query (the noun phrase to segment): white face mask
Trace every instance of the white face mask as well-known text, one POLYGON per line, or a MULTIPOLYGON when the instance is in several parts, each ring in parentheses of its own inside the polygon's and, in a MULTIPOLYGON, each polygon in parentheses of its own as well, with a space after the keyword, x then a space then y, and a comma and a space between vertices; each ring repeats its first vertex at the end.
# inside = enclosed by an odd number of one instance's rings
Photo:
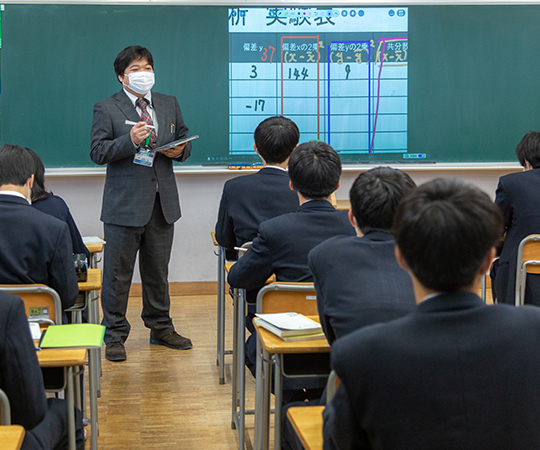
POLYGON ((143 95, 147 94, 151 90, 155 83, 155 74, 152 72, 141 71, 123 75, 129 79, 129 84, 123 84, 130 89, 136 93, 143 95))

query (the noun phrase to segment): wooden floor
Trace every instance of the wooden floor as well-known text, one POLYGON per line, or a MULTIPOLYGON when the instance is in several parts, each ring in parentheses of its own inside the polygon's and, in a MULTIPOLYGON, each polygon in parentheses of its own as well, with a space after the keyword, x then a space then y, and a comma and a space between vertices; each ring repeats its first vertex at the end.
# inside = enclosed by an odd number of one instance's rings
MULTIPOLYGON (((239 448, 236 431, 231 429, 231 372, 232 356, 226 355, 225 385, 219 385, 216 361, 216 295, 199 296, 177 296, 171 298, 171 314, 178 332, 192 339, 194 346, 191 350, 179 351, 149 344, 149 330, 145 328, 140 317, 142 305, 141 298, 135 297, 129 299, 128 318, 132 327, 126 346, 128 358, 125 362, 113 363, 103 359, 103 375, 101 383, 101 396, 98 400, 100 433, 98 440, 98 449, 164 449, 213 449, 226 450, 239 448)), ((226 349, 232 349, 232 301, 227 299, 227 312, 226 349)), ((254 406, 255 381, 246 370, 247 400, 246 407, 251 410, 254 406)), ((253 416, 247 416, 247 450, 252 449, 253 435, 253 416)), ((491 294, 489 290, 487 303, 491 303, 491 294)), ((90 438, 85 447, 90 450, 90 438)))
MULTIPOLYGON (((231 372, 232 356, 226 355, 226 384, 219 385, 216 361, 216 296, 180 296, 171 298, 171 313, 177 332, 193 340, 194 348, 185 352, 149 344, 149 330, 145 328, 140 317, 142 303, 140 298, 129 298, 128 319, 133 327, 126 343, 127 361, 114 363, 103 359, 103 375, 101 383, 101 396, 98 400, 100 434, 98 440, 98 449, 216 449, 225 450, 238 448, 237 432, 231 429, 231 372)), ((253 408, 255 385, 254 379, 247 373, 247 408, 253 408)), ((232 301, 227 299, 227 350, 232 347, 231 329, 232 301)), ((253 437, 253 417, 247 417, 248 443, 247 448, 251 448, 253 437)), ((89 438, 85 448, 90 449, 89 438)))

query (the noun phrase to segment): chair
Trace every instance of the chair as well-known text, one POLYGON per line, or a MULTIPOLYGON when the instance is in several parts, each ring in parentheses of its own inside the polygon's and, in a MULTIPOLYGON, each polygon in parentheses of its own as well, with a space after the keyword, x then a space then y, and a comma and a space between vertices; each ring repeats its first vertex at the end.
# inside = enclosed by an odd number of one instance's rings
POLYGON ((0 425, 11 425, 11 414, 10 403, 8 398, 4 391, 0 388, 0 425))
MULTIPOLYGON (((257 297, 256 313, 269 313, 296 312, 308 316, 318 316, 315 287, 313 283, 300 283, 278 282, 267 285, 260 290, 257 297)), ((299 375, 305 378, 306 374, 287 373, 284 364, 283 354, 273 356, 272 361, 264 361, 263 364, 268 365, 267 370, 263 370, 262 365, 258 365, 256 369, 256 383, 262 383, 263 372, 267 374, 271 373, 269 365, 274 362, 275 368, 275 413, 274 428, 275 434, 274 445, 276 450, 280 450, 281 440, 281 421, 279 417, 280 406, 282 402, 282 376, 294 377, 299 375)), ((263 405, 261 399, 256 398, 256 414, 262 415, 260 411, 268 410, 268 405, 263 405)), ((262 350, 260 341, 257 337, 257 354, 261 354, 262 350)), ((327 372, 308 375, 317 377, 328 375, 327 372)), ((259 444, 260 437, 256 436, 255 446, 259 444)), ((264 399, 269 398, 265 394, 264 399)))
POLYGON ((45 328, 52 324, 62 324, 62 307, 60 298, 55 290, 44 285, 36 284, 31 285, 0 285, 0 290, 21 297, 25 305, 25 309, 29 322, 36 322, 40 324, 40 328, 45 328))
POLYGON ((219 384, 221 385, 225 383, 224 370, 224 355, 233 353, 231 351, 225 351, 225 302, 226 270, 226 249, 220 246, 215 237, 215 233, 213 230, 211 234, 214 246, 218 249, 213 253, 218 257, 217 272, 217 330, 217 364, 219 368, 219 384))
POLYGON ((526 236, 520 243, 518 249, 516 269, 515 298, 515 306, 523 306, 525 297, 526 279, 526 274, 540 274, 540 235, 534 235, 526 236))
MULTIPOLYGON (((233 321, 233 348, 232 385, 232 414, 231 427, 237 429, 239 440, 239 449, 243 449, 245 445, 245 414, 254 414, 253 410, 245 411, 245 370, 244 366, 245 354, 245 327, 246 305, 246 294, 244 289, 231 289, 234 304, 233 321)), ((252 243, 251 241, 241 245, 238 257, 242 257, 252 243)), ((226 271, 229 271, 233 264, 226 264, 226 271)))

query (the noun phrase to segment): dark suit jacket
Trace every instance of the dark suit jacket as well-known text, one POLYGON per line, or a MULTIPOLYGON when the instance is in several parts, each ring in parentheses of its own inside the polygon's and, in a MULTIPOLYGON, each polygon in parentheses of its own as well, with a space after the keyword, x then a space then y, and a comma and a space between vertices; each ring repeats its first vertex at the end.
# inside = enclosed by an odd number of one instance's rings
POLYGON ((245 176, 240 176, 230 180, 225 183, 219 209, 218 218, 215 229, 217 242, 223 247, 230 250, 252 240, 256 237, 259 226, 262 222, 286 213, 295 212, 299 206, 299 202, 297 194, 289 188, 289 177, 286 171, 270 167, 261 169, 258 173, 245 176))
MULTIPOLYGON (((126 125, 125 120, 137 122, 141 120, 133 104, 123 90, 108 98, 95 104, 91 134, 91 159, 98 165, 107 164, 107 173, 104 191, 101 218, 102 222, 116 225, 137 227, 146 225, 151 217, 156 196, 156 187, 159 183, 160 202, 167 223, 173 223, 181 217, 177 187, 171 158, 160 153, 156 153, 153 168, 134 164, 133 159, 138 150, 132 143, 130 135, 131 125, 126 125)), ((175 97, 152 92, 152 101, 157 116, 158 130, 157 147, 187 136, 188 130, 184 123, 178 102, 175 97)), ((189 142, 180 157, 174 160, 184 162, 191 154, 191 142, 189 142)))
MULTIPOLYGON (((500 178, 496 193, 496 202, 500 207, 503 215, 506 232, 506 236, 495 278, 494 289, 499 303, 515 304, 515 286, 517 251, 522 239, 530 234, 540 234, 540 168, 529 171, 510 174, 500 178)), ((540 305, 540 275, 528 275, 527 280, 527 290, 525 298, 526 302, 540 305)))
POLYGON ((23 301, 18 297, 13 296, 4 292, 0 292, 0 388, 5 391, 10 401, 12 419, 12 423, 21 425, 28 429, 32 429, 44 419, 47 408, 42 373, 36 355, 36 351, 31 338, 23 301))
POLYGON ((44 284, 52 288, 59 294, 64 309, 71 307, 74 303, 78 294, 78 286, 74 268, 72 244, 67 225, 56 218, 32 208, 26 200, 12 195, 0 195, 0 284, 44 284))
POLYGON ((355 231, 348 220, 347 212, 336 210, 327 200, 311 200, 301 205, 297 212, 283 215, 264 222, 260 225, 258 234, 246 254, 236 262, 229 272, 228 281, 231 286, 236 288, 253 289, 261 287, 271 275, 275 274, 278 281, 293 282, 307 282, 312 281, 312 276, 307 263, 308 254, 315 246, 332 237, 339 235, 354 235, 355 231))
MULTIPOLYGON (((19 297, 13 296, 4 292, 0 292, 0 388, 4 390, 10 401, 12 423, 20 425, 27 429, 21 450, 54 450, 67 448, 68 423, 67 410, 67 405, 64 400, 54 398, 46 399, 42 373, 36 355, 36 350, 30 335, 23 301, 19 297)), ((76 449, 84 449, 83 426, 81 413, 77 409, 75 413, 76 429, 76 449)))
POLYGON ((32 206, 36 209, 59 219, 67 224, 69 229, 70 234, 73 247, 73 253, 78 254, 86 254, 87 258, 90 259, 90 254, 82 239, 81 235, 65 201, 60 196, 52 195, 44 199, 32 203, 32 206))
POLYGON ((540 429, 538 425, 540 410, 540 309, 528 306, 516 308, 505 305, 486 305, 473 293, 441 294, 422 303, 415 312, 395 321, 366 327, 337 340, 332 347, 332 364, 342 382, 334 398, 324 410, 324 449, 412 449, 419 450, 536 449, 540 448, 540 429))
POLYGON ((329 239, 316 247, 309 253, 308 263, 313 276, 317 293, 317 304, 321 324, 330 344, 336 339, 365 326, 380 322, 386 322, 403 316, 413 311, 416 305, 412 282, 409 275, 397 264, 394 253, 395 242, 391 234, 379 232, 371 232, 362 237, 351 237, 339 236, 329 239))

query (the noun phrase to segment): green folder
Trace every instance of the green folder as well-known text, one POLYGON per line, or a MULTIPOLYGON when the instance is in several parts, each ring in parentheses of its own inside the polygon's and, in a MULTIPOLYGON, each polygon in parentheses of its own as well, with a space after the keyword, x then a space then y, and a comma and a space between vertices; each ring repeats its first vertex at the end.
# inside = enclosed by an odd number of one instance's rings
POLYGON ((98 324, 67 324, 65 325, 50 325, 43 333, 40 342, 39 347, 43 349, 50 348, 94 348, 102 346, 106 327, 98 324))

